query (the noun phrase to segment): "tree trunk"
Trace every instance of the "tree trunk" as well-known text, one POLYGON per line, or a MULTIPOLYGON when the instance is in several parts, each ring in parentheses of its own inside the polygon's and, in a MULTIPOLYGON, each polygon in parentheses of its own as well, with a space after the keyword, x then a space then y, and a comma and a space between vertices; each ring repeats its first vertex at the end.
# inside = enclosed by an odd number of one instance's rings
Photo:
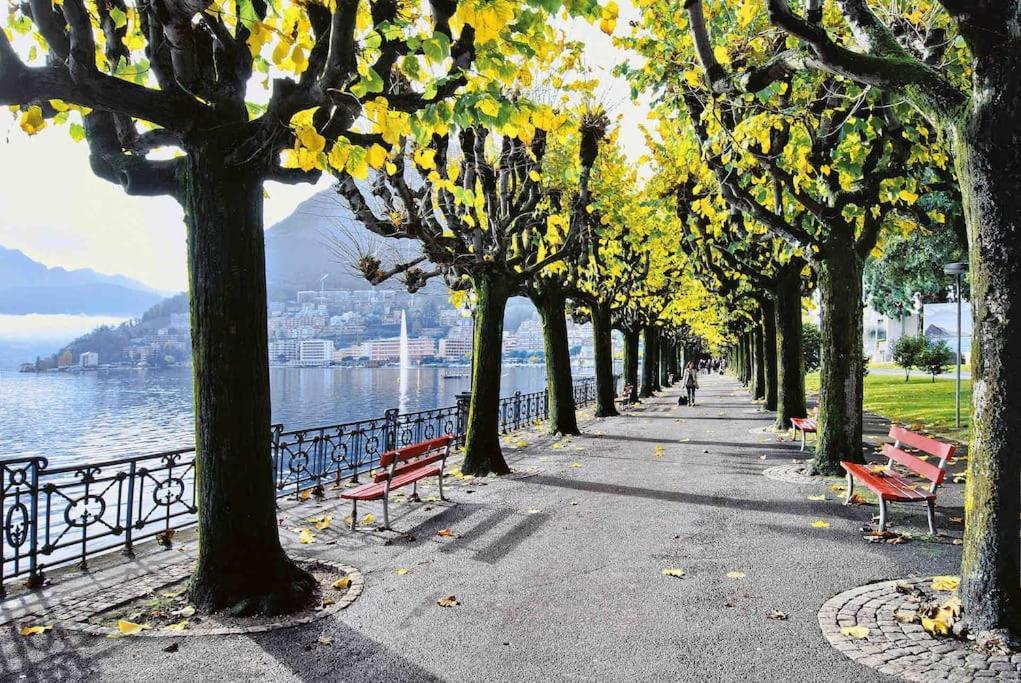
POLYGON ((966 517, 962 566, 964 613, 973 632, 1008 628, 1021 637, 1021 521, 1021 500, 1018 493, 1021 482, 1021 343, 1021 207, 1021 141, 1016 130, 1021 111, 1021 49, 1015 36, 1013 49, 976 63, 972 111, 956 137, 956 164, 963 197, 970 244, 970 279, 974 325, 971 363, 973 400, 965 504, 966 517))
POLYGON ((502 369, 502 340, 504 312, 509 295, 508 287, 497 275, 486 274, 473 277, 473 285, 476 297, 472 367, 471 392, 467 417, 462 472, 482 477, 490 473, 507 474, 510 470, 502 454, 499 431, 500 393, 500 381, 502 369))
POLYGON ((834 232, 827 244, 819 266, 819 287, 821 298, 821 354, 818 435, 814 464, 817 471, 827 475, 840 475, 843 471, 839 464, 841 460, 863 463, 862 440, 863 361, 862 348, 863 309, 861 304, 863 260, 859 258, 850 238, 833 228, 834 232))
POLYGON ((222 166, 224 150, 212 145, 190 148, 181 194, 186 220, 194 381, 196 461, 196 497, 198 508, 198 560, 190 588, 190 599, 204 612, 228 610, 235 615, 288 613, 307 607, 315 592, 316 580, 289 560, 279 543, 270 441, 271 412, 268 361, 267 311, 261 180, 222 166))
POLYGON ((769 297, 763 299, 761 303, 762 319, 762 332, 764 341, 765 393, 764 409, 768 411, 776 411, 778 402, 778 393, 777 340, 775 313, 775 302, 769 297))
POLYGON ((651 363, 652 373, 652 388, 653 392, 662 391, 660 361, 661 363, 661 337, 658 328, 652 327, 652 333, 650 336, 652 344, 652 359, 651 363))
POLYGON ((657 378, 656 365, 655 342, 655 331, 652 326, 648 326, 643 329, 644 355, 642 367, 642 379, 640 396, 644 398, 651 397, 655 391, 657 378))
POLYGON ((553 434, 580 434, 577 423, 569 344, 566 319, 566 300, 560 287, 554 284, 545 283, 533 298, 533 302, 538 310, 542 321, 547 381, 547 397, 549 413, 549 432, 553 434))
POLYGON ((672 341, 663 336, 660 336, 658 354, 659 358, 660 378, 660 383, 662 387, 667 387, 671 386, 669 374, 669 358, 673 351, 673 346, 672 341))
POLYGON ((792 427, 791 418, 807 416, 804 380, 804 361, 802 344, 801 295, 801 266, 792 268, 788 267, 781 274, 775 289, 775 313, 778 357, 777 362, 777 416, 775 426, 778 431, 787 431, 792 427))
POLYGON ((624 353, 623 372, 624 376, 623 380, 629 387, 628 402, 633 403, 639 399, 639 358, 640 332, 636 329, 624 331, 625 346, 624 353))
POLYGON ((611 314, 608 306, 595 304, 590 307, 592 316, 593 344, 596 384, 596 395, 595 417, 607 417, 619 415, 615 405, 616 388, 613 373, 613 360, 611 314))
POLYGON ((764 399, 766 391, 765 364, 765 345, 761 323, 757 323, 753 329, 752 334, 752 342, 754 349, 754 376, 753 395, 755 399, 764 399))

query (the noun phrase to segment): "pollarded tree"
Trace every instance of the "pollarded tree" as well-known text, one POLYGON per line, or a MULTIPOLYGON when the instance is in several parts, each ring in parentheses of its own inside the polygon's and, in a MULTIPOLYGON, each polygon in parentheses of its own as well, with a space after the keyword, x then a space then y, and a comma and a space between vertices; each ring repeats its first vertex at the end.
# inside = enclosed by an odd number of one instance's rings
POLYGON ((1021 103, 1021 33, 1017 29, 1021 7, 1019 0, 953 0, 888 4, 885 20, 865 0, 813 1, 804 17, 794 13, 786 0, 767 0, 771 21, 801 40, 817 68, 905 97, 926 114, 951 146, 963 198, 969 239, 974 330, 972 360, 973 393, 972 437, 969 452, 962 590, 966 617, 975 630, 1011 629, 1021 634, 1021 501, 1017 494, 1021 480, 1021 347, 1015 342, 1021 332, 1021 250, 1021 196, 1017 191, 1021 170, 1021 139, 1016 132, 1021 103), (826 25, 821 21, 824 8, 828 11, 826 25))
POLYGON ((568 123, 568 114, 556 114, 549 106, 499 99, 499 92, 463 95, 455 107, 476 112, 479 122, 453 125, 448 133, 433 135, 397 156, 366 192, 350 178, 341 178, 337 190, 345 197, 355 218, 375 233, 388 238, 418 240, 424 255, 437 269, 420 277, 442 276, 451 287, 470 287, 475 300, 471 398, 469 402, 462 472, 478 475, 510 472, 501 452, 499 433, 499 409, 504 309, 509 298, 526 293, 526 286, 575 249, 588 221, 589 177, 608 123, 602 111, 587 111, 568 123), (558 136, 574 125, 579 129, 577 188, 559 204, 544 188, 542 166, 551 136, 558 136), (419 182, 410 182, 404 160, 411 159, 418 169, 419 182))
MULTIPOLYGON (((190 598, 202 609, 273 613, 302 608, 314 594, 314 580, 285 556, 278 538, 268 430, 270 415, 262 206, 264 180, 310 181, 328 166, 364 178, 369 166, 381 165, 405 128, 426 129, 441 122, 445 100, 463 87, 475 59, 484 65, 478 78, 493 79, 528 70, 529 56, 553 47, 546 21, 559 3, 538 7, 515 0, 475 0, 294 2, 183 0, 86 2, 70 0, 54 3, 32 1, 13 5, 0 40, 0 103, 21 108, 21 128, 30 134, 51 123, 68 123, 71 137, 87 140, 93 172, 134 195, 170 195, 183 206, 187 231, 195 390, 199 558, 190 598), (352 129, 363 114, 374 120, 366 133, 352 129), (173 158, 151 158, 149 153, 164 147, 177 151, 173 158)), ((574 14, 596 15, 595 3, 581 2, 567 8, 574 14)))

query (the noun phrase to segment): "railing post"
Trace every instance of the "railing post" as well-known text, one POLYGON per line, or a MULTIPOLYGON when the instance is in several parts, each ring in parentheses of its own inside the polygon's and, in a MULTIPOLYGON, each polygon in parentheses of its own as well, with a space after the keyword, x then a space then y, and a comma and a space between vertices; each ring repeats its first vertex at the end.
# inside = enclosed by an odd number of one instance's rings
POLYGON ((521 391, 516 391, 514 395, 514 429, 520 429, 521 425, 521 391))
POLYGON ((548 420, 550 415, 549 402, 549 390, 545 389, 543 392, 543 420, 548 420))
POLYGON ((456 395, 456 404, 457 412, 456 425, 458 444, 463 445, 466 432, 468 413, 471 396, 471 392, 463 392, 456 395))
POLYGON ((396 449, 399 409, 393 408, 387 410, 384 415, 384 452, 391 451, 396 449))
POLYGON ((134 557, 133 546, 134 489, 137 461, 132 461, 129 468, 127 492, 127 509, 124 520, 125 530, 125 547, 122 553, 128 557, 134 557))

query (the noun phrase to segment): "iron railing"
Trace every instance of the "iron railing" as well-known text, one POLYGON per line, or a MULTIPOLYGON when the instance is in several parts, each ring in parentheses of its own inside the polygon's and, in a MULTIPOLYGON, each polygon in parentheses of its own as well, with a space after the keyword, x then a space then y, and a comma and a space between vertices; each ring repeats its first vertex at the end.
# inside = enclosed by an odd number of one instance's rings
MULTIPOLYGON (((40 586, 44 569, 76 563, 85 570, 89 558, 120 548, 130 557, 135 544, 195 524, 195 454, 192 448, 111 460, 50 467, 46 458, 36 456, 0 460, 0 505, 2 529, 0 544, 0 597, 5 581, 27 574, 26 586, 40 586)), ((460 394, 457 405, 404 414, 393 408, 378 418, 284 432, 282 424, 271 426, 271 445, 274 481, 279 497, 292 496, 353 480, 378 468, 380 457, 385 451, 451 433, 463 441, 469 394, 460 394)), ((500 402, 500 429, 506 433, 548 418, 547 391, 503 397, 500 402)), ((574 383, 575 402, 580 408, 595 399, 594 378, 583 378, 574 383)))

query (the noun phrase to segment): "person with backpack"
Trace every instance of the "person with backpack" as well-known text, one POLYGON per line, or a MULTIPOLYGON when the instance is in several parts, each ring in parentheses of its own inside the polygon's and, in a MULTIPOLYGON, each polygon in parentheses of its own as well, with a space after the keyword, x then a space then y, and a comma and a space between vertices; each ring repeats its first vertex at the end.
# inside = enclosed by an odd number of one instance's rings
POLYGON ((684 388, 688 406, 694 406, 695 391, 699 388, 698 377, 698 369, 695 361, 689 361, 682 374, 681 383, 684 388))

